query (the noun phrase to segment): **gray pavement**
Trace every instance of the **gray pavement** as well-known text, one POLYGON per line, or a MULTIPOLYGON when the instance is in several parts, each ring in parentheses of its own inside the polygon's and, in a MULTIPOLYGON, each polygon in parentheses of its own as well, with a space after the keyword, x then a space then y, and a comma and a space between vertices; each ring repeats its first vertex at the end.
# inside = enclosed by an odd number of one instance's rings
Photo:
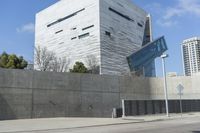
POLYGON ((144 133, 148 132, 157 133, 163 132, 164 133, 200 133, 200 113, 192 113, 188 114, 184 114, 182 118, 176 114, 172 114, 170 118, 163 115, 149 116, 131 117, 127 117, 124 119, 118 118, 120 119, 98 118, 64 118, 42 119, 22 120, 0 121, 0 133, 69 133, 125 133, 144 133))
POLYGON ((185 118, 187 119, 177 120, 177 119, 165 121, 148 122, 142 123, 129 124, 121 125, 115 125, 103 127, 99 127, 85 128, 79 129, 61 130, 52 131, 38 132, 35 133, 39 133, 81 133, 200 133, 200 118, 185 118))

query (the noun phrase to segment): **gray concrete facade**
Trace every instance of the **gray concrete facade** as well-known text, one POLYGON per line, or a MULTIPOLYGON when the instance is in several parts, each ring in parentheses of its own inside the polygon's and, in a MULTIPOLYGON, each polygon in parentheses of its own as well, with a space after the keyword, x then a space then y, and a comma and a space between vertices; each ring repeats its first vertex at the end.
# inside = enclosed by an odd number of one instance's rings
MULTIPOLYGON (((76 61, 82 61, 88 68, 88 59, 94 56, 95 64, 92 65, 100 66, 99 67, 100 74, 111 75, 123 75, 131 72, 126 58, 140 49, 145 44, 152 41, 152 35, 151 18, 149 14, 141 8, 136 6, 131 0, 66 0, 61 0, 36 14, 35 47, 39 47, 41 48, 46 47, 48 51, 52 51, 60 58, 65 58, 70 61, 69 68, 72 68, 76 61)), ((150 76, 155 76, 155 63, 147 65, 146 73, 151 73, 150 76)), ((38 67, 36 61, 36 53, 34 67, 38 71, 38 67)))
MULTIPOLYGON (((162 78, 140 78, 125 76, 114 76, 82 74, 61 73, 47 72, 41 72, 25 70, 16 70, 0 69, 0 120, 9 119, 34 118, 53 117, 111 117, 112 109, 121 107, 121 99, 132 100, 156 100, 163 99, 163 83, 162 78)), ((183 99, 200 99, 200 76, 195 76, 191 77, 172 77, 168 79, 169 99, 178 99, 176 88, 177 85, 181 83, 185 87, 184 92, 183 99)))

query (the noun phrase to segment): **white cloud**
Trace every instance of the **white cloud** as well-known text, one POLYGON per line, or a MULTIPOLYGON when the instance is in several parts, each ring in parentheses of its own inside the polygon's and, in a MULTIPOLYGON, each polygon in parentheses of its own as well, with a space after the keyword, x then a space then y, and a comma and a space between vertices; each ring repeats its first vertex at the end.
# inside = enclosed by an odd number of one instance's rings
POLYGON ((16 29, 17 32, 20 33, 25 33, 23 32, 28 33, 34 33, 35 31, 35 25, 33 23, 30 23, 26 24, 16 29))
POLYGON ((200 1, 198 0, 178 0, 178 4, 175 6, 167 9, 163 18, 166 19, 172 19, 170 18, 175 17, 179 16, 178 17, 186 15, 186 14, 195 15, 199 17, 200 17, 200 1))
POLYGON ((157 21, 157 24, 164 27, 171 27, 177 25, 179 23, 178 18, 182 17, 193 16, 200 17, 200 0, 176 0, 175 3, 175 5, 170 7, 165 7, 162 5, 158 3, 153 3, 147 6, 147 10, 148 9, 152 12, 154 12, 157 16, 161 16, 160 17, 157 21))
POLYGON ((145 6, 145 9, 147 9, 152 12, 154 11, 158 11, 154 13, 156 13, 160 12, 162 8, 162 5, 159 3, 155 2, 150 4, 149 4, 145 6))
POLYGON ((167 27, 171 27, 177 24, 178 24, 178 22, 174 20, 164 20, 166 21, 160 20, 155 21, 157 22, 157 24, 161 25, 159 26, 167 27))
POLYGON ((162 19, 167 20, 172 18, 173 17, 180 16, 178 17, 182 16, 183 12, 184 14, 184 11, 177 8, 168 8, 165 13, 162 19))

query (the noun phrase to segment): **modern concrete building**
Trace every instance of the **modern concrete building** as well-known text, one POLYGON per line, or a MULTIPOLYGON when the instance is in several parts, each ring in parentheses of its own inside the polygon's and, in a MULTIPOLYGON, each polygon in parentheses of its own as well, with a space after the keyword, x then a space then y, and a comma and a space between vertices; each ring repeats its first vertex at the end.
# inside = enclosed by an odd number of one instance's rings
MULTIPOLYGON (((149 14, 140 8, 133 4, 131 0, 60 0, 60 1, 38 13, 36 16, 36 19, 35 46, 45 47, 49 50, 55 52, 58 57, 65 57, 70 59, 70 67, 72 67, 76 61, 80 61, 87 65, 86 60, 91 57, 95 57, 98 66, 100 74, 117 75, 126 74, 130 72, 130 69, 128 64, 127 57, 137 51, 143 46, 152 40, 151 18, 149 14)), ((145 66, 146 74, 148 76, 155 76, 155 65, 154 61, 145 66)), ((34 67, 37 69, 37 66, 34 67)))
POLYGON ((196 75, 196 74, 200 73, 200 37, 193 37, 195 38, 191 38, 183 41, 182 46, 182 52, 183 60, 184 72, 186 76, 196 75))

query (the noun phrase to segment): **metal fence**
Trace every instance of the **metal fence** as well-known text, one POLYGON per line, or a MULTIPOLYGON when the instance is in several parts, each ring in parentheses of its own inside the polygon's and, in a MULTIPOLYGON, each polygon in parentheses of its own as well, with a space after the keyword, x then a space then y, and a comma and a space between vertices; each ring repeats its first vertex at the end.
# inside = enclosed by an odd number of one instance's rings
MULTIPOLYGON (((165 107, 165 101, 163 100, 126 100, 124 101, 125 109, 125 116, 135 116, 140 115, 157 114, 161 114, 166 112, 165 107)), ((182 106, 183 112, 199 112, 200 110, 200 100, 183 100, 182 102, 182 106)), ((172 113, 180 113, 180 101, 178 100, 169 100, 169 112, 172 113)))

